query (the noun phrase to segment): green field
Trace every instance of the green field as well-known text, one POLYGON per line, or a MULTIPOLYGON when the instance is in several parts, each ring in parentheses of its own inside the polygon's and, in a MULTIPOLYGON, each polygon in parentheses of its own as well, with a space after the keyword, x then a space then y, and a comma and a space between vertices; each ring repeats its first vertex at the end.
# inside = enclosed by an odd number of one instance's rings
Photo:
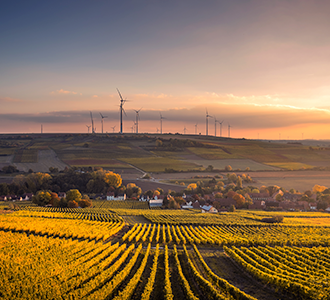
POLYGON ((166 168, 171 169, 178 171, 199 170, 202 168, 196 164, 184 161, 185 160, 178 160, 170 158, 164 157, 155 157, 133 158, 128 158, 124 157, 126 158, 121 158, 121 160, 133 165, 136 167, 141 169, 147 172, 164 172, 166 168))

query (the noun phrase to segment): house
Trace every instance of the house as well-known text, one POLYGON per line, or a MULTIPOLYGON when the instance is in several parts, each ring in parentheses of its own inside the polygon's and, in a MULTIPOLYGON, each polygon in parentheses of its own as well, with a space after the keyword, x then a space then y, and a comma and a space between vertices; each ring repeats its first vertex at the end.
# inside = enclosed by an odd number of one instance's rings
POLYGON ((214 207, 211 205, 205 205, 201 207, 202 211, 202 213, 218 213, 218 210, 214 207))
POLYGON ((297 201, 301 199, 303 195, 302 194, 298 194, 284 193, 282 197, 285 200, 293 201, 297 201))
POLYGON ((223 207, 228 208, 233 205, 236 206, 236 201, 232 198, 217 198, 219 199, 215 199, 213 203, 216 204, 214 203, 218 204, 215 206, 219 207, 223 207))
POLYGON ((267 206, 266 205, 264 200, 253 200, 253 204, 249 205, 249 209, 263 209, 267 206))
POLYGON ((121 201, 126 200, 126 194, 122 193, 120 193, 116 195, 115 194, 114 192, 108 192, 106 196, 106 200, 117 200, 121 201))
POLYGON ((65 198, 66 197, 66 193, 64 192, 59 192, 58 195, 59 198, 65 198))
POLYGON ((309 209, 312 210, 317 210, 317 203, 315 202, 311 203, 309 203, 309 209))
POLYGON ((27 201, 32 199, 33 195, 32 193, 26 193, 22 195, 22 200, 27 201))
POLYGON ((201 206, 198 200, 196 200, 196 201, 192 203, 193 208, 198 209, 201 207, 201 206))
POLYGON ((161 207, 163 204, 163 199, 150 199, 149 201, 149 205, 150 209, 152 207, 161 207))
POLYGON ((268 193, 248 193, 248 194, 253 201, 257 200, 261 200, 266 201, 269 197, 268 193))

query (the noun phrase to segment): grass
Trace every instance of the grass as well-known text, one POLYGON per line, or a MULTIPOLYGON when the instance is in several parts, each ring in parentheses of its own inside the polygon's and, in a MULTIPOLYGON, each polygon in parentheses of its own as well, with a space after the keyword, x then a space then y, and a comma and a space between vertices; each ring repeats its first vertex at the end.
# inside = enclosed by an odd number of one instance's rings
POLYGON ((187 149, 197 155, 205 159, 215 160, 220 159, 239 158, 241 157, 237 155, 230 154, 226 152, 220 148, 215 149, 213 148, 205 148, 191 147, 187 149))
POLYGON ((313 166, 298 162, 280 162, 276 163, 265 163, 268 165, 284 169, 289 170, 294 170, 309 169, 313 168, 313 166))
POLYGON ((183 171, 194 170, 201 168, 198 165, 181 160, 171 159, 173 158, 160 157, 156 157, 130 158, 124 157, 126 158, 121 158, 121 160, 133 165, 145 171, 146 172, 164 172, 165 168, 172 169, 179 171, 183 171))
POLYGON ((84 158, 82 159, 78 159, 64 160, 65 163, 71 166, 82 167, 90 166, 94 167, 98 167, 117 168, 132 168, 131 166, 125 163, 120 162, 116 160, 110 159, 100 159, 84 158))

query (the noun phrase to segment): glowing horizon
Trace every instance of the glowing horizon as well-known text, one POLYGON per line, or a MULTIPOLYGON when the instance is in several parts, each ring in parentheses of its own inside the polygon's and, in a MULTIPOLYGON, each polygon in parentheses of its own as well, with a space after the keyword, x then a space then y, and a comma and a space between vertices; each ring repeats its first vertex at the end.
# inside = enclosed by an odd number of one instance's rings
MULTIPOLYGON (((120 90, 124 98, 131 100, 124 105, 127 115, 124 120, 124 131, 129 133, 134 119, 134 109, 142 108, 141 115, 140 132, 156 132, 159 125, 159 111, 165 118, 163 125, 163 132, 181 133, 186 126, 187 133, 195 134, 194 124, 198 123, 199 132, 205 134, 205 109, 224 122, 222 136, 228 136, 228 123, 232 126, 231 137, 242 138, 284 139, 327 139, 330 135, 330 104, 330 73, 330 38, 328 34, 330 2, 321 0, 265 1, 261 0, 245 1, 210 1, 206 4, 198 1, 150 1, 114 3, 105 2, 87 3, 60 0, 54 3, 20 1, 3 5, 0 22, 4 32, 0 52, 0 133, 38 133, 42 123, 45 132, 87 132, 86 125, 90 125, 89 111, 93 111, 97 129, 100 133, 99 112, 109 116, 104 122, 104 131, 112 132, 112 126, 119 128, 119 99, 116 88, 120 90)), ((209 120, 209 133, 214 135, 214 119, 209 120)))

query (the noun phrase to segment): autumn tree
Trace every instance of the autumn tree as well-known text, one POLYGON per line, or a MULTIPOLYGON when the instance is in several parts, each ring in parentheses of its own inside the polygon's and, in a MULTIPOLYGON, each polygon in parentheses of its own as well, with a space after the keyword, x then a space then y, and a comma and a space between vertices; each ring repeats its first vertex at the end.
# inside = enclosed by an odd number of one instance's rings
POLYGON ((321 193, 325 190, 327 189, 327 187, 318 185, 314 185, 313 189, 312 190, 314 194, 321 193))
POLYGON ((238 189, 242 189, 243 187, 242 182, 242 178, 239 176, 238 175, 236 182, 236 186, 238 189))
POLYGON ((239 194, 237 194, 232 198, 236 201, 236 205, 238 208, 242 208, 246 202, 245 197, 239 194))
POLYGON ((226 165, 228 166, 225 166, 225 171, 228 172, 232 171, 232 167, 230 165, 226 165))
POLYGON ((69 203, 67 204, 69 208, 78 208, 79 207, 78 202, 75 201, 75 200, 71 200, 67 202, 69 203))
POLYGON ((66 199, 68 203, 71 201, 75 201, 77 202, 81 200, 82 198, 82 196, 80 192, 76 189, 73 189, 69 190, 66 194, 66 199))
POLYGON ((33 196, 32 201, 34 203, 38 205, 39 206, 44 206, 48 204, 51 200, 51 193, 49 191, 41 190, 37 192, 35 196, 33 196))

